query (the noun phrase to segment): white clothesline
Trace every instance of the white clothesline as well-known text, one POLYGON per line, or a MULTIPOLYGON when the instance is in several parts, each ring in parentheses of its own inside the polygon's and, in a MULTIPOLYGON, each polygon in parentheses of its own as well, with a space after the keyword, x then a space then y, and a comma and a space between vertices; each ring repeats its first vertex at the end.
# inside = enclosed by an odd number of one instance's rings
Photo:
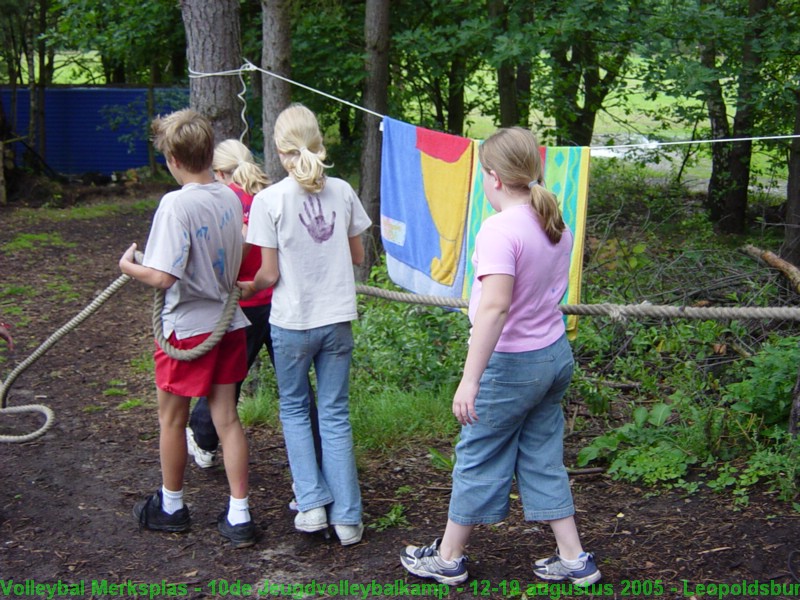
MULTIPOLYGON (((189 79, 219 76, 230 76, 237 75, 242 83, 243 90, 237 95, 244 105, 241 114, 242 119, 245 124, 245 130, 241 135, 240 140, 244 138, 248 127, 245 116, 246 108, 246 102, 244 95, 247 89, 245 80, 242 75, 244 72, 257 71, 289 83, 348 106, 383 119, 384 115, 348 101, 257 66, 245 58, 245 63, 238 69, 206 73, 189 69, 189 79)), ((590 150, 649 149, 666 146, 698 144, 724 143, 748 141, 783 140, 800 138, 798 134, 792 135, 777 135, 736 138, 703 139, 699 140, 685 140, 666 142, 660 142, 650 141, 641 143, 594 146, 590 146, 590 150)))

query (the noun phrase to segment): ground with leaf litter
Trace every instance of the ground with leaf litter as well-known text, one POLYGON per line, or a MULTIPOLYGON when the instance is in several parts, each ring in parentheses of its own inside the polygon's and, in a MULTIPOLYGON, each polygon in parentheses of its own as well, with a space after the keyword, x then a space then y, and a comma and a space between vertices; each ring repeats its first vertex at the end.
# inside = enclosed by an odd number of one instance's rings
MULTIPOLYGON (((397 556, 405 543, 428 543, 442 532, 448 504, 450 474, 433 468, 424 448, 408 448, 386 457, 364 457, 359 463, 367 531, 361 544, 345 548, 322 535, 294 532, 289 472, 281 433, 264 427, 248 427, 251 462, 251 504, 260 535, 256 547, 232 551, 215 531, 215 517, 227 503, 227 485, 222 467, 200 470, 192 463, 187 470, 185 490, 192 515, 192 529, 184 535, 139 531, 131 513, 133 503, 159 486, 158 426, 151 373, 139 365, 153 348, 149 327, 152 293, 135 281, 123 287, 92 316, 20 375, 8 393, 8 406, 40 402, 55 410, 55 426, 34 442, 0 444, 0 582, 2 596, 47 596, 36 584, 58 584, 85 597, 125 597, 176 594, 195 599, 235 594, 238 583, 252 586, 252 595, 302 587, 307 595, 325 597, 354 593, 354 584, 372 584, 371 597, 431 597, 437 590, 414 588, 425 581, 406 575, 397 556), (395 504, 403 505, 408 525, 377 529, 395 504)), ((800 545, 800 515, 768 494, 753 494, 749 506, 737 508, 720 496, 704 493, 687 497, 678 492, 657 492, 618 482, 601 473, 573 477, 573 488, 585 547, 595 553, 605 578, 593 588, 595 597, 702 597, 700 592, 729 590, 738 597, 798 597, 775 587, 794 584, 788 560, 800 545), (740 588, 758 582, 768 588, 740 588)), ((3 379, 40 344, 77 314, 119 276, 118 258, 131 242, 145 243, 153 211, 139 211, 134 202, 149 191, 134 189, 110 193, 121 208, 116 215, 82 219, 44 218, 15 204, 0 211, 0 320, 11 321, 17 346, 13 354, 0 342, 0 373, 3 379), (8 244, 24 234, 31 248, 8 244)), ((469 582, 448 594, 456 598, 534 595, 531 561, 553 551, 553 537, 540 524, 523 522, 518 499, 505 523, 477 528, 470 545, 469 582)), ((37 417, 0 415, 0 434, 24 434, 39 425, 37 417)), ((568 439, 568 461, 588 438, 574 435, 568 439)), ((549 590, 554 596, 571 597, 569 590, 549 590)), ((441 451, 450 453, 450 440, 442 440, 441 451)))

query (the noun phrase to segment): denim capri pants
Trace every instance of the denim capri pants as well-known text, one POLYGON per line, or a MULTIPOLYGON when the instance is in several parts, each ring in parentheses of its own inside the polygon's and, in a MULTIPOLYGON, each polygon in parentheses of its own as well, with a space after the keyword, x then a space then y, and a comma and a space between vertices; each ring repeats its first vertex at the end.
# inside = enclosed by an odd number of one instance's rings
POLYGON ((564 420, 561 402, 572 377, 574 363, 571 348, 565 335, 545 349, 516 353, 494 352, 481 379, 475 406, 478 421, 462 427, 460 439, 456 447, 456 462, 453 472, 453 486, 448 517, 457 524, 468 525, 495 523, 505 519, 509 511, 509 496, 514 475, 522 501, 526 520, 554 520, 574 515, 574 507, 567 473, 563 463, 563 440, 564 420))

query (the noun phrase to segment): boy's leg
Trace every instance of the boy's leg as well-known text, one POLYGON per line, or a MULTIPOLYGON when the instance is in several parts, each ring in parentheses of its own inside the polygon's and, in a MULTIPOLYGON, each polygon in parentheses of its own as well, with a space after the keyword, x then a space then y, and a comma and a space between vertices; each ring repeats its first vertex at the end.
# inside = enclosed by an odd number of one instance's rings
POLYGON ((162 481, 165 488, 172 491, 182 490, 185 470, 187 462, 187 451, 185 433, 185 428, 189 411, 189 398, 175 395, 158 388, 157 393, 159 408, 160 440, 159 446, 162 475, 162 481))
POLYGON ((209 406, 212 419, 223 448, 223 455, 226 474, 229 483, 231 496, 239 499, 246 498, 248 494, 248 448, 246 438, 237 413, 235 398, 235 384, 214 384, 208 396, 209 406))

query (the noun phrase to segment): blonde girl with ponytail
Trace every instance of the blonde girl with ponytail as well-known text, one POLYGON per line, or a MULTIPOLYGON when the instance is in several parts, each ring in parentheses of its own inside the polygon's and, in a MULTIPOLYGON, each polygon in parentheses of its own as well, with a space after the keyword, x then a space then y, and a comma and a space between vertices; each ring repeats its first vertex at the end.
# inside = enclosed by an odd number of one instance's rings
POLYGON ((353 188, 344 180, 327 175, 326 150, 315 114, 303 105, 292 104, 279 115, 274 128, 274 142, 288 176, 255 195, 247 241, 262 248, 262 266, 255 278, 255 289, 274 286, 273 306, 270 320, 280 401, 280 414, 293 481, 298 513, 293 522, 296 530, 309 533, 323 530, 332 524, 342 546, 360 542, 363 534, 362 508, 349 415, 349 374, 353 343, 351 323, 357 316, 353 265, 363 262, 364 250, 360 235, 372 224, 353 188), (317 380, 317 402, 322 450, 321 464, 315 458, 310 416, 308 375, 313 364, 317 380))
POLYGON ((557 548, 555 555, 534 561, 534 573, 542 579, 589 586, 601 578, 593 556, 583 551, 574 518, 575 511, 563 458, 563 415, 561 403, 573 373, 573 356, 565 334, 564 320, 558 306, 566 290, 573 236, 561 217, 556 196, 545 188, 539 147, 532 132, 521 128, 500 129, 479 147, 485 195, 497 213, 485 219, 477 236, 473 259, 475 275, 469 305, 472 329, 462 378, 453 398, 453 413, 462 426, 458 445, 445 535, 428 546, 407 546, 400 556, 402 565, 411 573, 453 586, 468 579, 465 548, 475 525, 502 522, 508 515, 512 480, 516 478, 526 520, 548 522, 555 536, 557 548))

